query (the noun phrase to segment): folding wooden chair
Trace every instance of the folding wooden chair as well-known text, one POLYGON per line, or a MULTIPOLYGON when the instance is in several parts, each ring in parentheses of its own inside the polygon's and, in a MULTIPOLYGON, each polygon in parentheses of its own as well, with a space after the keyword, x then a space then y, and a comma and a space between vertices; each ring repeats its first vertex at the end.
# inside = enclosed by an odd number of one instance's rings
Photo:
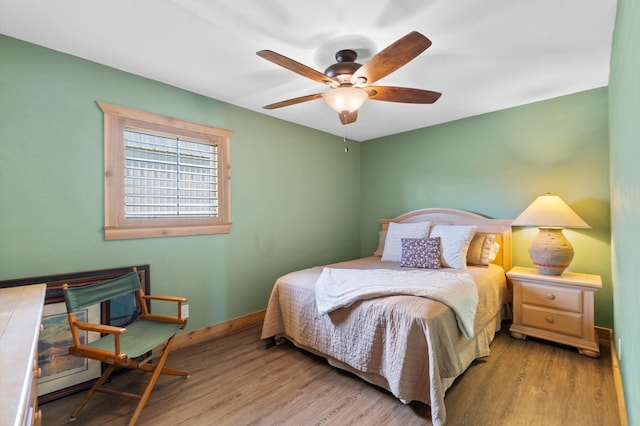
POLYGON ((69 323, 73 338, 73 346, 69 347, 69 352, 74 355, 96 360, 108 364, 107 368, 72 414, 70 421, 74 421, 81 411, 97 391, 140 400, 128 424, 134 426, 160 374, 188 376, 187 372, 164 367, 173 340, 178 330, 185 327, 187 320, 181 316, 181 305, 187 302, 186 298, 167 296, 155 296, 145 295, 141 287, 138 274, 134 268, 133 272, 102 283, 73 288, 64 283, 63 288, 69 323), (126 295, 130 295, 135 298, 139 314, 135 321, 125 327, 118 327, 102 324, 96 324, 78 321, 74 312, 96 304, 105 302, 126 295), (153 374, 143 393, 137 394, 109 389, 103 386, 116 368, 139 369, 153 374), (177 316, 150 314, 147 305, 147 300, 152 300, 177 302, 177 316), (90 343, 80 341, 80 331, 99 332, 102 337, 90 343), (151 356, 143 358, 154 349, 164 344, 161 355, 155 364, 151 364, 151 356))

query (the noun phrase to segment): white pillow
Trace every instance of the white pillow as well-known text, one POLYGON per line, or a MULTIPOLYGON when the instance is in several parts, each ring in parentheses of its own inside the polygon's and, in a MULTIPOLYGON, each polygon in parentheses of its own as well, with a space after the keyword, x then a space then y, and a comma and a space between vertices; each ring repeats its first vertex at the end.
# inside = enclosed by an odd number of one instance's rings
POLYGON ((442 246, 441 250, 442 266, 457 269, 465 269, 467 265, 466 262, 468 248, 476 230, 476 226, 450 225, 442 225, 436 224, 431 229, 429 238, 440 237, 442 246))
POLYGON ((381 259, 383 261, 400 262, 402 257, 402 238, 427 238, 431 224, 430 222, 400 223, 391 222, 388 227, 381 259))
POLYGON ((498 253, 500 248, 500 244, 496 242, 493 242, 491 246, 491 247, 488 259, 488 263, 490 263, 496 260, 497 256, 498 253))
POLYGON ((376 250, 373 254, 373 256, 382 256, 382 255, 384 248, 387 232, 388 231, 380 231, 379 234, 379 241, 378 246, 376 250))

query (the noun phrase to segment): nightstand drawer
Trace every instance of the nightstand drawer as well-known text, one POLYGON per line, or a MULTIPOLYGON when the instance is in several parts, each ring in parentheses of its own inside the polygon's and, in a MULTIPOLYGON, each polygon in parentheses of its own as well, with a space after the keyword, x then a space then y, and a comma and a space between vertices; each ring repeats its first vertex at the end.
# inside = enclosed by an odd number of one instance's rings
POLYGON ((523 305, 521 314, 522 318, 522 324, 528 326, 577 337, 582 337, 583 324, 582 323, 583 315, 574 313, 556 311, 530 306, 523 305))
POLYGON ((562 288, 550 286, 544 286, 522 285, 522 303, 535 305, 579 313, 583 313, 582 294, 582 290, 562 288))

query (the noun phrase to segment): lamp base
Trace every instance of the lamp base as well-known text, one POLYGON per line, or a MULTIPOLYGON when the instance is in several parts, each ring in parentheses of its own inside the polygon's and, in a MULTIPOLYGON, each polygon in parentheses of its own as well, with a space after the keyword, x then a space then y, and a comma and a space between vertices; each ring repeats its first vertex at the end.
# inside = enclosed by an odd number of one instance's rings
POLYGON ((573 248, 562 232, 562 228, 544 228, 540 227, 538 236, 533 241, 529 249, 529 253, 534 265, 541 274, 550 275, 561 275, 565 269, 569 266, 574 255, 573 248))

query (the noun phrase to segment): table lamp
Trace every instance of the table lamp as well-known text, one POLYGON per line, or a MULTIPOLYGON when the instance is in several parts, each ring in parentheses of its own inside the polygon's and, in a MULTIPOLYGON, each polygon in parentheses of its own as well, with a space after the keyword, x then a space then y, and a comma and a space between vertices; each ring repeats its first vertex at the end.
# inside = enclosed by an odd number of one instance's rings
POLYGON ((573 248, 562 232, 562 228, 590 228, 590 226, 573 211, 559 196, 548 193, 537 198, 512 222, 511 226, 534 226, 539 228, 538 236, 533 240, 529 249, 530 256, 535 266, 541 274, 550 275, 560 275, 569 266, 574 255, 573 248))

